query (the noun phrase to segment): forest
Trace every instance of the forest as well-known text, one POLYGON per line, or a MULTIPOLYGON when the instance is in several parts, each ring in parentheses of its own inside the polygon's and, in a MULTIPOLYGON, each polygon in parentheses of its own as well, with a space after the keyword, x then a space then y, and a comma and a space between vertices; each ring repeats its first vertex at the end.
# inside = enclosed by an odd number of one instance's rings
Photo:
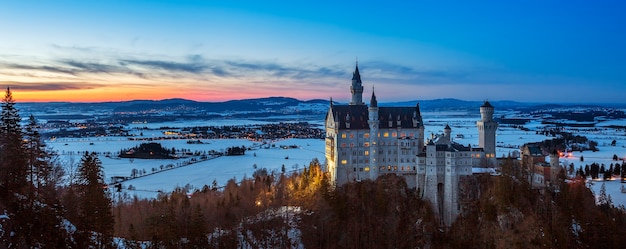
POLYGON ((382 176, 374 181, 366 180, 335 187, 330 185, 322 164, 315 158, 301 171, 286 174, 259 169, 250 177, 238 181, 231 179, 223 188, 214 183, 194 192, 182 187, 170 193, 163 193, 155 199, 124 198, 113 192, 103 179, 102 164, 95 153, 85 153, 76 172, 65 172, 54 151, 48 149, 39 134, 36 120, 32 116, 23 128, 11 93, 8 88, 3 99, 0 123, 0 248, 304 248, 624 248, 620 240, 626 236, 626 215, 624 207, 616 207, 603 190, 597 200, 583 178, 567 179, 562 171, 557 189, 536 190, 531 188, 524 171, 511 159, 501 164, 501 175, 476 175, 478 193, 476 199, 467 204, 460 217, 449 227, 442 227, 427 202, 418 197, 415 190, 408 188, 402 177, 391 174, 382 176))

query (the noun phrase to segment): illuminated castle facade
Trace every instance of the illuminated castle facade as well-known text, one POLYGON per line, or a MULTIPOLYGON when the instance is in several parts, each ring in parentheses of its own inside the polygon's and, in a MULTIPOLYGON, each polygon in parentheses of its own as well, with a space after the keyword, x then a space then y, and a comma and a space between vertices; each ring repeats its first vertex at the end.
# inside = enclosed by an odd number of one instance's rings
POLYGON ((339 186, 349 182, 356 182, 367 179, 374 180, 380 175, 393 174, 404 177, 409 188, 414 188, 421 197, 431 202, 434 210, 444 225, 450 225, 461 212, 461 203, 459 199, 459 178, 472 175, 472 168, 488 162, 495 163, 495 132, 497 128, 497 122, 493 121, 493 107, 487 101, 480 107, 481 119, 477 123, 479 130, 479 148, 473 148, 453 142, 451 138, 451 128, 447 125, 443 134, 433 135, 425 144, 424 127, 419 105, 407 107, 379 107, 374 91, 372 93, 369 106, 362 101, 363 87, 358 66, 354 70, 350 88, 352 96, 349 105, 336 105, 331 102, 325 121, 326 134, 325 147, 327 170, 334 185, 339 186))

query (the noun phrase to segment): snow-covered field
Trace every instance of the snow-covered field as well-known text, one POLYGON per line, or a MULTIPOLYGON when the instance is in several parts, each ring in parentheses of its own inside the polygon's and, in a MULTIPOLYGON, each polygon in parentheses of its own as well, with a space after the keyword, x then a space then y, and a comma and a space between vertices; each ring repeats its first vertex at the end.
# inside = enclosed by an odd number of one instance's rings
MULTIPOLYGON (((162 160, 122 159, 100 155, 107 180, 114 176, 130 176, 132 169, 145 171, 148 175, 123 182, 124 192, 141 197, 153 197, 160 191, 170 191, 177 187, 189 185, 195 188, 201 188, 205 185, 211 185, 214 180, 222 187, 229 179, 236 178, 238 182, 244 177, 251 177, 256 168, 265 168, 279 172, 284 164, 286 171, 301 169, 314 158, 324 161, 324 141, 319 139, 291 139, 272 142, 275 146, 270 146, 248 140, 238 139, 203 140, 203 144, 189 144, 184 140, 157 140, 166 148, 186 149, 192 152, 198 151, 203 152, 211 150, 222 151, 231 146, 254 147, 243 156, 219 157, 160 172, 160 166, 170 164, 174 166, 185 165, 191 158, 162 160), (281 145, 296 145, 297 148, 281 149, 281 145), (131 184, 137 190, 131 191, 127 189, 131 184), (152 174, 152 168, 156 168, 158 173, 152 174)), ((576 169, 595 162, 606 165, 607 170, 611 163, 617 163, 612 160, 614 154, 621 158, 626 156, 626 131, 605 127, 609 125, 626 125, 626 120, 611 120, 597 124, 596 129, 584 128, 575 129, 573 134, 586 136, 590 139, 598 142, 599 152, 582 152, 574 151, 570 156, 559 159, 565 165, 574 164, 576 169), (612 139, 617 141, 616 146, 611 146, 612 139), (584 162, 579 161, 582 154, 584 162)), ((145 141, 131 141, 124 137, 92 137, 83 139, 71 138, 60 138, 46 143, 59 152, 66 165, 78 164, 83 151, 92 151, 117 155, 120 150, 136 146, 145 141)), ((479 118, 478 114, 464 115, 457 113, 423 113, 425 125, 425 136, 442 133, 446 123, 452 127, 452 136, 456 142, 478 146, 478 132, 475 125, 479 118)), ((539 120, 523 125, 531 131, 523 131, 509 126, 501 125, 497 132, 497 155, 501 156, 520 151, 518 147, 525 143, 542 141, 549 138, 534 131, 543 127, 539 120)), ((143 130, 138 128, 147 127, 153 129, 161 127, 177 127, 209 125, 247 125, 268 123, 264 121, 236 120, 228 120, 215 123, 205 121, 189 122, 173 122, 129 125, 132 134, 146 138, 163 137, 162 130, 143 130)), ((621 181, 607 181, 606 188, 616 205, 626 205, 626 194, 621 193, 621 181)), ((598 194, 601 183, 595 182, 592 188, 598 194)))

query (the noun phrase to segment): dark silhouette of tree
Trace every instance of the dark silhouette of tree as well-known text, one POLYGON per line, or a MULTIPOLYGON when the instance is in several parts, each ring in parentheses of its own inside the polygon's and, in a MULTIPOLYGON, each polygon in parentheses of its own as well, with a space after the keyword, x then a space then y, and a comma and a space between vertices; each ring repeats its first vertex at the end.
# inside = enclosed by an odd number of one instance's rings
POLYGON ((2 190, 1 197, 6 200, 10 200, 14 198, 13 194, 23 194, 27 192, 27 172, 26 157, 24 153, 23 146, 22 130, 20 124, 21 119, 17 109, 15 107, 15 101, 9 88, 8 87, 2 100, 2 112, 0 118, 0 185, 2 190))
POLYGON ((78 235, 76 240, 79 247, 84 248, 113 248, 112 239, 114 220, 111 211, 111 201, 109 192, 107 186, 105 185, 101 162, 98 158, 96 153, 85 152, 81 160, 81 164, 78 169, 78 178, 75 187, 79 201, 76 225, 78 230, 78 235))

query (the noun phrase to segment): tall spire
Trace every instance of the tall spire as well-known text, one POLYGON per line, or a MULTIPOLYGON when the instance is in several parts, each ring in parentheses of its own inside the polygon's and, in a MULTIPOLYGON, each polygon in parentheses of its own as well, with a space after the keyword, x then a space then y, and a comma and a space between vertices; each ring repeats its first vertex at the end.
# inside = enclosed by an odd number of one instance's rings
POLYGON ((356 63, 355 70, 353 73, 352 83, 350 89, 352 97, 352 99, 350 103, 350 105, 364 105, 362 99, 363 88, 361 79, 358 67, 358 60, 356 63))
POLYGON ((358 60, 356 63, 355 71, 353 72, 353 76, 352 80, 355 81, 355 79, 357 83, 362 83, 361 78, 359 71, 358 64, 358 60))
POLYGON ((370 107, 377 107, 377 100, 375 94, 374 87, 372 87, 372 95, 370 103, 370 107))

